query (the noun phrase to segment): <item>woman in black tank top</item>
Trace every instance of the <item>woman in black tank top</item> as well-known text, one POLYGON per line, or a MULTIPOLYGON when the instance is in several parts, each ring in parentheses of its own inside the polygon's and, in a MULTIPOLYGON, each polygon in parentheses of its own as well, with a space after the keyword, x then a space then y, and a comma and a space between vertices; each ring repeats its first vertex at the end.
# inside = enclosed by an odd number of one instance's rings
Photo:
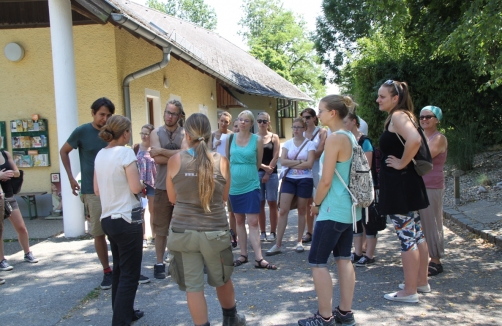
POLYGON ((278 184, 277 163, 279 158, 280 144, 278 135, 271 132, 270 119, 270 115, 265 112, 260 112, 257 118, 259 129, 257 134, 263 139, 263 154, 261 167, 258 172, 260 180, 260 190, 261 208, 258 220, 261 233, 260 238, 261 241, 275 241, 278 217, 278 209, 277 205, 278 191, 278 184), (269 205, 270 223, 270 232, 268 236, 266 233, 266 226, 265 199, 269 205))
POLYGON ((383 154, 381 163, 379 200, 381 212, 390 216, 401 244, 401 252, 405 283, 400 285, 401 291, 386 294, 384 298, 391 301, 412 302, 418 302, 419 298, 417 292, 431 292, 427 277, 428 267, 428 248, 421 228, 420 217, 417 211, 429 205, 423 180, 414 170, 412 160, 421 145, 421 138, 415 126, 416 119, 413 113, 413 105, 409 92, 408 85, 404 82, 388 80, 379 88, 377 101, 380 110, 388 113, 383 134, 380 138, 380 148, 383 154), (404 145, 400 142, 399 136, 403 140, 404 145))

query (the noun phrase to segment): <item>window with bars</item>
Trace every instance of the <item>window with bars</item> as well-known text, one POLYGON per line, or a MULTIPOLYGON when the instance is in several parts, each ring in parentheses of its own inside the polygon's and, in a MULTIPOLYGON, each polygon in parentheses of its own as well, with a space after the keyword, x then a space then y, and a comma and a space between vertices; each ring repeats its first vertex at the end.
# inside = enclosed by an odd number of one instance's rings
POLYGON ((280 138, 284 138, 285 134, 283 124, 283 120, 281 119, 288 118, 296 118, 298 115, 298 102, 290 100, 282 99, 277 99, 276 122, 276 129, 278 134, 280 138))

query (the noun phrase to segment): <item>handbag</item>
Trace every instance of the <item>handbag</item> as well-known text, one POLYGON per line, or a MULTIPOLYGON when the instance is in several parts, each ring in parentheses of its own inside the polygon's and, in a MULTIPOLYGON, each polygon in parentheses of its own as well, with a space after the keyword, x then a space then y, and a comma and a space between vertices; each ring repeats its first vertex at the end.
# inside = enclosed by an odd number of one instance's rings
MULTIPOLYGON (((297 196, 295 194, 294 196, 290 206, 290 210, 293 210, 298 208, 297 196)), ((279 179, 280 180, 288 174, 291 169, 291 167, 290 167, 285 170, 282 170, 280 174, 279 179)), ((301 151, 308 142, 308 139, 306 139, 303 143, 298 152, 295 156, 293 160, 297 160, 296 159, 301 151)), ((281 185, 281 189, 279 192, 278 204, 278 208, 280 208, 280 199, 282 191, 282 182, 281 185)))
POLYGON ((365 223, 369 229, 377 231, 381 231, 385 229, 387 225, 387 216, 379 212, 378 193, 375 193, 375 199, 373 203, 368 208, 368 210, 366 210, 367 214, 365 223))
MULTIPOLYGON (((423 132, 423 129, 419 125, 417 126, 413 120, 409 117, 411 121, 417 130, 420 135, 422 141, 419 149, 412 160, 414 164, 414 168, 418 175, 421 176, 425 175, 430 172, 433 168, 432 158, 428 144, 428 142, 423 132)), ((404 147, 405 145, 400 136, 397 132, 396 134, 404 147)))
MULTIPOLYGON (((12 212, 12 207, 10 203, 5 199, 4 200, 4 219, 6 219, 10 217, 12 212)), ((0 240, 1 242, 1 238, 0 240)))
POLYGON ((17 194, 20 193, 23 182, 24 172, 23 170, 19 170, 20 175, 18 176, 20 177, 15 177, 10 179, 11 184, 13 192, 13 194, 17 194))

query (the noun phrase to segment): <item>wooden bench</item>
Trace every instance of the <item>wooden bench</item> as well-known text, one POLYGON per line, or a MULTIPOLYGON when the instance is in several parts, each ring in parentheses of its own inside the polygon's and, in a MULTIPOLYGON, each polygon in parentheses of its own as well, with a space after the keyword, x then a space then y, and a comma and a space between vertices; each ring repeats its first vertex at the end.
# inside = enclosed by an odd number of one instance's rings
POLYGON ((20 193, 16 195, 20 197, 27 203, 29 214, 30 220, 34 219, 38 217, 37 206, 36 200, 36 196, 44 195, 48 193, 46 192, 28 192, 24 193, 20 193), (32 205, 34 209, 34 215, 32 215, 32 205))

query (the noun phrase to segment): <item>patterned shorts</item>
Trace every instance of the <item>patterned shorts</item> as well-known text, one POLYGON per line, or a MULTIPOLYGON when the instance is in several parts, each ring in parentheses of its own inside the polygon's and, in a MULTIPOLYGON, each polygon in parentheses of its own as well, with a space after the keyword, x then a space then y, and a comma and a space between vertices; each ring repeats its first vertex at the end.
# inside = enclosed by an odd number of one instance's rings
POLYGON ((389 215, 392 221, 397 235, 401 243, 401 251, 406 252, 412 250, 418 250, 417 245, 425 241, 425 237, 421 227, 420 216, 417 211, 407 213, 406 215, 395 214, 397 215, 389 215))

